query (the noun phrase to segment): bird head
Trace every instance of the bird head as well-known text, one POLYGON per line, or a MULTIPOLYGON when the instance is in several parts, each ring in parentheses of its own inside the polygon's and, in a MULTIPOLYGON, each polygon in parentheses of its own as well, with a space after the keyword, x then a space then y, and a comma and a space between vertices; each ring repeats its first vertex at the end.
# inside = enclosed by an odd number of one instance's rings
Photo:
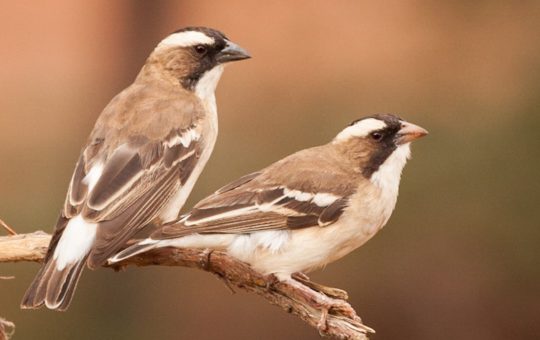
POLYGON ((160 42, 150 56, 147 64, 157 65, 169 75, 179 82, 187 90, 213 93, 223 70, 223 64, 234 61, 246 59, 251 57, 247 51, 231 41, 222 33, 214 29, 203 27, 187 27, 174 32, 160 42))
POLYGON ((406 162, 410 157, 410 142, 428 134, 427 130, 421 127, 408 122, 393 114, 378 114, 354 121, 337 135, 333 142, 341 146, 343 151, 351 157, 356 162, 360 162, 360 171, 365 177, 370 178, 384 167, 384 169, 395 173, 398 179, 406 162))

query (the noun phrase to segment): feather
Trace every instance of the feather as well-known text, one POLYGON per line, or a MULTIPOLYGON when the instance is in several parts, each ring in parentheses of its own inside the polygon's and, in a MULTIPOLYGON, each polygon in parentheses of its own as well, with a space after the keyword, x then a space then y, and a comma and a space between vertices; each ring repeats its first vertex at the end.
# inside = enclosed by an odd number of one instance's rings
POLYGON ((316 226, 321 227, 334 223, 341 215, 350 197, 356 190, 358 180, 363 180, 357 172, 346 172, 319 147, 306 150, 292 155, 260 171, 245 176, 223 187, 197 204, 189 214, 182 216, 178 222, 166 225, 151 235, 151 239, 170 239, 195 234, 248 234, 261 231, 282 230, 289 230, 316 226), (299 171, 303 175, 301 183, 296 175, 299 171), (285 173, 289 176, 274 176, 285 173), (317 158, 314 163, 311 157, 317 158))

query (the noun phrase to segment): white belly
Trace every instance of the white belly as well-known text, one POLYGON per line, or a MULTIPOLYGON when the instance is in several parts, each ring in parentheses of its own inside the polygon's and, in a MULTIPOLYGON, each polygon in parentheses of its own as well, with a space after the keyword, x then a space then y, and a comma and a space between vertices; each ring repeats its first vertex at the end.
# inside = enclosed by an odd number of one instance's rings
POLYGON ((252 265, 256 271, 266 274, 272 273, 288 275, 295 272, 309 272, 341 258, 368 241, 374 234, 365 234, 359 225, 345 225, 340 222, 327 227, 315 227, 292 231, 280 231, 283 235, 279 237, 285 240, 280 248, 276 250, 260 245, 253 252, 247 252, 242 249, 235 248, 234 245, 229 247, 228 252, 232 255, 252 265))

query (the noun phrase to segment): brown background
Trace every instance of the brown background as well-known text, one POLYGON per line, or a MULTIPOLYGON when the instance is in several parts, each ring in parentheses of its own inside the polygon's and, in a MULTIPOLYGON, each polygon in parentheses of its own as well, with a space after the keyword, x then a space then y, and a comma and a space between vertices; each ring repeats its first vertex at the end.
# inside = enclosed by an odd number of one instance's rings
MULTIPOLYGON (((220 121, 219 143, 186 208, 228 181, 266 165, 299 149, 326 142, 353 119, 376 112, 395 112, 429 130, 431 135, 413 146, 414 157, 405 170, 397 208, 387 227, 364 247, 312 276, 318 281, 346 289, 363 320, 378 331, 374 339, 528 339, 539 338, 540 292, 539 134, 540 122, 540 5, 537 1, 502 2, 358 1, 268 2, 92 1, 87 3, 62 0, 0 2, 0 216, 21 232, 43 229, 50 231, 59 210, 78 154, 100 111, 113 96, 130 83, 157 42, 173 30, 188 25, 206 25, 220 29, 252 53, 254 59, 228 66, 217 92, 220 121)), ((19 311, 19 300, 38 267, 35 263, 0 265, 0 275, 16 275, 16 280, 0 281, 0 315, 17 323, 16 339, 317 339, 316 331, 252 295, 231 294, 220 282, 205 273, 179 268, 135 268, 119 274, 108 270, 86 271, 69 312, 19 311)))

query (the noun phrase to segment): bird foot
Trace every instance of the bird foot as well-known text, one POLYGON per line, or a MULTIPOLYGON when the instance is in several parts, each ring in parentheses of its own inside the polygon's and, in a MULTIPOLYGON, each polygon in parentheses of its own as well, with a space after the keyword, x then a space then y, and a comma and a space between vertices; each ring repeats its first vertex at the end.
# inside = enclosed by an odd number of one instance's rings
MULTIPOLYGON (((302 281, 298 281, 298 278, 305 281, 306 276, 303 274, 296 275, 285 281, 285 282, 293 287, 297 291, 299 296, 309 305, 315 309, 319 310, 321 314, 317 327, 320 333, 325 334, 328 328, 327 320, 329 314, 336 315, 340 315, 359 322, 361 324, 361 320, 357 315, 353 308, 345 301, 343 299, 331 297, 324 293, 309 286, 304 284, 302 281)), ((334 293, 336 291, 329 290, 334 293)), ((307 281, 311 283, 308 279, 307 281)))
MULTIPOLYGON (((211 257, 214 250, 209 248, 207 248, 200 254, 199 261, 200 268, 206 271, 210 271, 211 261, 211 257)), ((214 273, 225 285, 229 290, 232 294, 235 294, 236 292, 233 286, 227 278, 227 277, 221 275, 217 273, 214 273)))
POLYGON ((199 262, 202 269, 206 271, 209 271, 210 268, 211 256, 214 250, 212 249, 207 248, 201 253, 199 262))
POLYGON ((268 274, 265 279, 266 285, 266 290, 269 291, 274 291, 276 290, 276 286, 281 280, 274 274, 268 274))
POLYGON ((348 300, 348 293, 344 290, 336 288, 330 287, 325 286, 311 281, 309 277, 303 273, 300 272, 292 274, 292 278, 297 281, 314 290, 315 291, 325 294, 329 297, 344 300, 348 300))

